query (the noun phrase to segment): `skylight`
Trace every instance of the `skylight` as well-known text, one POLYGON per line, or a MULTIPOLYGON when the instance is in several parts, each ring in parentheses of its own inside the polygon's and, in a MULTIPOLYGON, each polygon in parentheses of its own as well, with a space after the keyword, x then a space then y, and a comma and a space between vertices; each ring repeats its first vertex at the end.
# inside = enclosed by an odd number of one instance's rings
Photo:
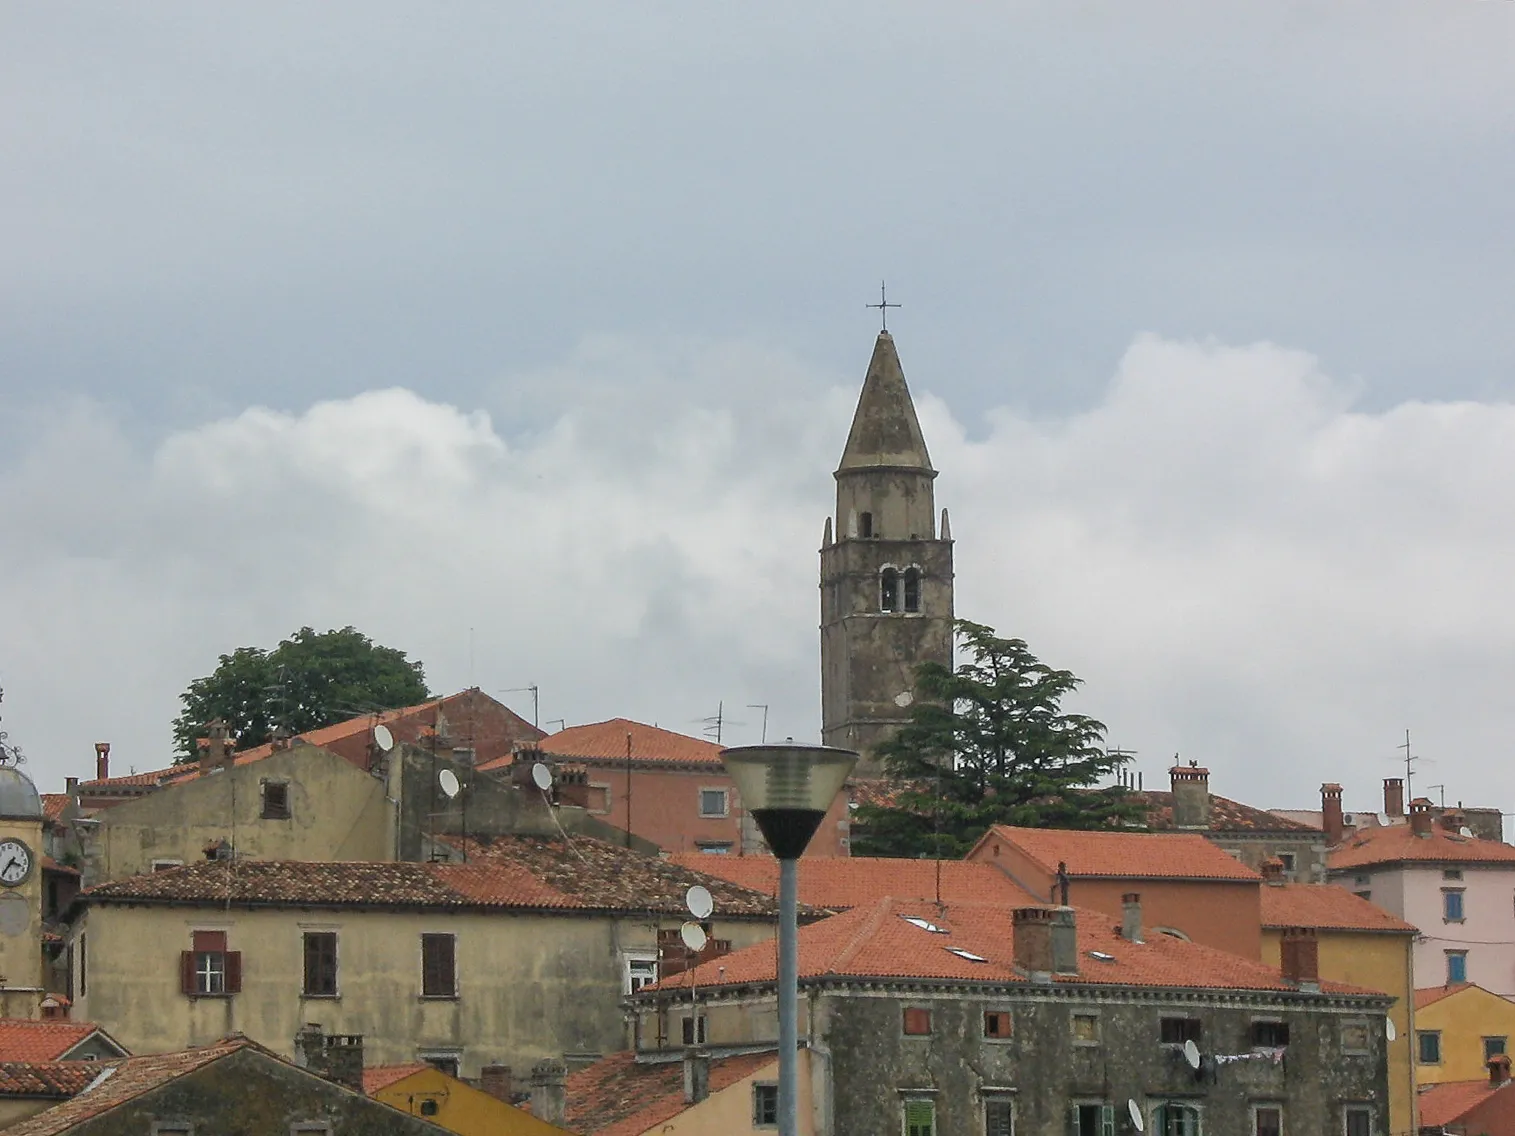
POLYGON ((943 948, 953 954, 968 961, 983 963, 989 961, 984 957, 973 953, 965 949, 950 946, 943 948))
POLYGON ((1115 956, 1105 952, 1095 950, 1091 950, 1086 953, 1092 958, 1104 962, 1112 962, 1116 961, 1115 956))
POLYGON ((910 916, 901 916, 907 922, 919 928, 932 933, 941 934, 948 934, 948 929, 938 926, 923 918, 910 916))

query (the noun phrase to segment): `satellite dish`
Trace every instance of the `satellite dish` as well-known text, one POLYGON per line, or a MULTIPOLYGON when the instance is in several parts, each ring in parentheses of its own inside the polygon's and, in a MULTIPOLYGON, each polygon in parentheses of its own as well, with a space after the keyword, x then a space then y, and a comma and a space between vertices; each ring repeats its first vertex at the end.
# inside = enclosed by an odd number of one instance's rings
POLYGON ((1385 1026, 1386 1037, 1389 1042, 1394 1042, 1397 1038, 1397 1031, 1394 1022, 1386 1017, 1385 1026))
POLYGON ((533 765, 531 773, 533 782, 540 791, 547 792, 552 788, 552 772, 546 764, 538 762, 533 765))
POLYGON ((385 725, 379 724, 373 728, 373 738, 378 748, 383 752, 388 753, 393 749, 395 742, 392 733, 385 725))
POLYGON ((693 885, 686 893, 686 906, 690 913, 698 920, 708 919, 713 912, 713 900, 709 891, 701 885, 693 885))
POLYGON ((450 799, 455 798, 461 790, 461 784, 456 776, 451 770, 443 769, 438 776, 439 783, 444 794, 450 799))
POLYGON ((707 935, 701 926, 695 922, 684 922, 680 930, 680 937, 686 947, 696 955, 704 949, 708 941, 707 935))
POLYGON ((1464 826, 1459 829, 1459 835, 1472 838, 1474 835, 1473 831, 1468 826, 1464 826))
POLYGON ((1134 1099, 1128 1099, 1128 1112, 1133 1126, 1138 1133, 1143 1132, 1145 1126, 1144 1121, 1140 1107, 1134 1099))
POLYGON ((1185 1040, 1183 1047, 1183 1051, 1185 1059, 1192 1069, 1198 1070, 1200 1064, 1200 1055, 1196 1044, 1191 1040, 1185 1040))

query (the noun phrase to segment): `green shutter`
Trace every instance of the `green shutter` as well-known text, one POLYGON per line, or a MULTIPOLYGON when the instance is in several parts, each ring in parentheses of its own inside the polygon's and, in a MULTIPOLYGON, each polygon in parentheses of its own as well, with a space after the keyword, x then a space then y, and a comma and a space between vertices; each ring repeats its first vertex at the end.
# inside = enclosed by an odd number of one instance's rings
POLYGON ((934 1102, 930 1100, 915 1099, 905 1101, 904 1107, 906 1136, 935 1136, 934 1113, 934 1102))
POLYGON ((1103 1105, 1100 1111, 1102 1136, 1115 1136, 1115 1113, 1114 1106, 1103 1105))

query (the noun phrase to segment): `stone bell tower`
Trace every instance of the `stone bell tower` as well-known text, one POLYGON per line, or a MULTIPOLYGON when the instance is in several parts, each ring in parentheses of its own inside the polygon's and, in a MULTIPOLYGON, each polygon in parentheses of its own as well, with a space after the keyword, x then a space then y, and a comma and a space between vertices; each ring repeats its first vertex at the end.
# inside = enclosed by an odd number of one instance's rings
POLYGON ((935 476, 891 334, 884 330, 877 339, 839 467, 835 472, 837 499, 835 519, 827 518, 820 555, 823 742, 862 753, 859 776, 879 776, 883 772, 872 750, 906 720, 915 695, 914 667, 928 660, 952 666, 953 577, 952 544, 946 509, 937 527, 933 490, 935 476))

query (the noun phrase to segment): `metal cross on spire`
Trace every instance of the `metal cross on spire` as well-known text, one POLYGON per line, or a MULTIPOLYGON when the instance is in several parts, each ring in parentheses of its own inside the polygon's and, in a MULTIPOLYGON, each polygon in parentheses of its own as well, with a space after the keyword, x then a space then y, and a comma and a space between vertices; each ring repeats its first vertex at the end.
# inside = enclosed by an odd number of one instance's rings
POLYGON ((885 281, 881 281, 880 290, 881 299, 879 303, 865 305, 866 307, 879 309, 881 313, 881 330, 887 331, 887 309, 892 308, 900 308, 901 304, 887 302, 885 281))

